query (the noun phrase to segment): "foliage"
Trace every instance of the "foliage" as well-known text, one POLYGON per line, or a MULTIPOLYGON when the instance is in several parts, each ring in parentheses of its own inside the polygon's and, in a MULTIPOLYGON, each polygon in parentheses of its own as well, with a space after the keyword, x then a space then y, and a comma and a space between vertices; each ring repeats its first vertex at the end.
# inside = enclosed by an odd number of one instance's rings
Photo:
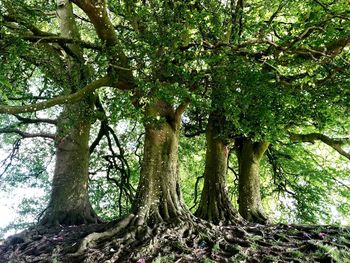
POLYGON ((276 198, 280 200, 282 206, 286 206, 287 210, 291 210, 297 212, 289 219, 301 223, 322 223, 329 224, 340 223, 347 224, 346 216, 349 212, 346 199, 344 199, 344 192, 348 192, 349 188, 348 177, 349 179, 348 162, 337 156, 333 151, 321 144, 311 145, 290 144, 288 145, 280 145, 273 150, 274 152, 275 169, 272 173, 272 178, 270 178, 275 186, 271 189, 273 193, 277 194, 276 198))

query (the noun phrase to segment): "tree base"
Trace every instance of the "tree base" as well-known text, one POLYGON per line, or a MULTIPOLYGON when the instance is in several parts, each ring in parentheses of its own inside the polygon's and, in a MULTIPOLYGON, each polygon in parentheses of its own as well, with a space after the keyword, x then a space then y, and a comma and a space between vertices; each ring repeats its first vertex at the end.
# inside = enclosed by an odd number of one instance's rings
POLYGON ((231 205, 229 205, 224 208, 222 206, 219 210, 218 208, 219 213, 214 214, 210 213, 208 209, 204 209, 207 207, 199 207, 194 214, 197 217, 210 222, 216 225, 226 226, 233 225, 243 225, 247 223, 239 214, 236 210, 233 209, 231 205))
POLYGON ((49 227, 55 227, 61 225, 71 226, 75 225, 88 224, 92 224, 101 223, 101 219, 95 213, 92 208, 88 208, 82 211, 75 210, 65 211, 59 212, 61 211, 52 211, 49 207, 45 212, 45 213, 42 219, 40 220, 39 225, 49 227))
POLYGON ((244 215, 243 217, 248 221, 253 223, 264 224, 268 224, 268 219, 265 215, 264 212, 259 211, 261 210, 250 210, 249 212, 243 213, 244 215))

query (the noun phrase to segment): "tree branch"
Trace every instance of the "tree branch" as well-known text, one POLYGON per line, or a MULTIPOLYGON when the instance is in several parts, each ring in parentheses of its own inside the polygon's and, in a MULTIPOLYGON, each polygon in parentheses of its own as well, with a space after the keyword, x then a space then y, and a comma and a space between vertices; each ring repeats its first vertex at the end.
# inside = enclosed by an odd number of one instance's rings
POLYGON ((26 96, 22 97, 8 97, 7 99, 12 101, 16 101, 31 100, 42 100, 49 99, 49 97, 43 96, 26 96))
POLYGON ((72 0, 79 8, 83 10, 86 15, 87 15, 94 26, 97 34, 101 41, 107 46, 112 47, 113 52, 109 52, 108 55, 110 64, 114 66, 109 69, 113 69, 117 76, 119 81, 126 85, 121 89, 127 89, 132 90, 135 86, 135 81, 131 70, 124 70, 126 69, 130 69, 129 61, 128 58, 121 47, 121 45, 116 32, 114 26, 109 18, 105 0, 101 1, 83 0, 72 0), (115 68, 116 64, 118 68, 115 68))
POLYGON ((331 147, 335 150, 341 155, 345 157, 350 160, 350 153, 345 151, 341 146, 345 144, 349 144, 350 142, 350 138, 331 138, 323 134, 318 133, 302 134, 289 133, 290 140, 294 142, 305 142, 314 143, 316 140, 321 141, 331 147))
POLYGON ((22 131, 18 129, 12 128, 3 128, 5 129, 0 129, 0 133, 5 134, 17 134, 23 138, 37 138, 37 137, 53 139, 53 140, 55 139, 55 135, 48 133, 43 133, 45 132, 39 133, 29 133, 22 131))
POLYGON ((104 121, 101 121, 101 123, 99 131, 97 136, 93 142, 90 146, 89 149, 89 153, 92 154, 101 141, 104 136, 105 136, 107 132, 106 125, 104 121))
POLYGON ((80 47, 97 50, 101 50, 101 47, 92 43, 91 43, 77 39, 67 38, 54 35, 52 36, 40 36, 32 35, 30 36, 24 36, 23 39, 32 42, 37 43, 41 42, 42 43, 57 43, 62 45, 63 44, 76 44, 80 46, 80 47))
POLYGON ((197 204, 198 198, 198 185, 200 181, 200 180, 204 178, 204 175, 200 175, 202 176, 198 176, 195 183, 194 202, 193 200, 194 204, 190 209, 191 210, 196 207, 198 203, 197 204))
MULTIPOLYGON (((331 10, 324 4, 320 1, 316 0, 314 0, 314 2, 321 6, 326 12, 330 14, 334 17, 335 17, 346 20, 350 20, 350 17, 346 15, 340 14, 338 14, 331 10)), ((344 14, 346 14, 345 11, 344 14)))
POLYGON ((175 112, 175 119, 178 121, 180 121, 182 115, 188 106, 189 104, 189 102, 185 102, 181 103, 176 109, 175 112))
POLYGON ((0 178, 5 174, 12 164, 14 157, 18 154, 20 145, 21 143, 21 139, 17 139, 13 144, 12 149, 10 153, 2 162, 0 166, 0 170, 1 168, 2 170, 0 174, 0 178))
POLYGON ((14 115, 21 123, 26 124, 31 124, 44 123, 56 125, 57 124, 57 120, 50 119, 36 118, 37 119, 26 118, 16 114, 14 115))
POLYGON ((267 150, 267 159, 270 164, 272 167, 272 172, 273 181, 277 188, 273 192, 277 191, 278 193, 283 192, 287 193, 294 197, 295 199, 296 194, 292 191, 288 189, 288 185, 289 186, 293 187, 293 185, 288 179, 286 175, 286 173, 283 167, 280 163, 279 160, 278 155, 282 155, 279 153, 277 156, 277 152, 271 147, 270 146, 267 150))
POLYGON ((34 112, 42 110, 58 105, 77 102, 81 99, 86 95, 92 92, 101 87, 110 85, 112 81, 111 76, 106 76, 102 78, 94 81, 86 86, 75 93, 67 95, 59 96, 43 102, 28 105, 20 106, 8 106, 0 105, 0 114, 14 114, 30 112, 34 112))

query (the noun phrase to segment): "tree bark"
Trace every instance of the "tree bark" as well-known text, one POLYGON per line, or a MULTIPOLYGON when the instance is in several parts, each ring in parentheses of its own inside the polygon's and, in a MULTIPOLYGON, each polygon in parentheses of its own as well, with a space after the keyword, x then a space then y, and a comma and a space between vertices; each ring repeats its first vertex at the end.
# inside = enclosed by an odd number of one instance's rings
POLYGON ((212 112, 209 117, 206 133, 206 139, 207 145, 204 178, 204 183, 199 206, 195 213, 196 216, 216 224, 220 222, 229 223, 233 223, 241 221, 238 214, 234 209, 228 194, 226 180, 227 173, 228 149, 220 135, 220 125, 222 125, 221 119, 217 112, 212 112))
POLYGON ((264 153, 267 149, 269 144, 268 142, 254 142, 248 138, 240 138, 236 140, 238 161, 239 163, 239 186, 238 184, 239 196, 238 200, 239 206, 239 211, 243 218, 249 221, 253 222, 262 223, 266 223, 267 219, 264 212, 261 200, 259 171, 260 167, 260 161, 264 153))
POLYGON ((158 123, 151 123, 145 124, 145 129, 144 154, 139 184, 133 209, 133 213, 137 216, 137 225, 153 225, 163 221, 170 222, 176 221, 183 216, 190 214, 188 210, 183 203, 180 191, 178 169, 178 146, 179 136, 180 116, 176 116, 175 112, 170 106, 163 103, 158 103, 157 107, 152 107, 148 109, 146 115, 149 117, 162 117, 158 123), (163 107, 167 108, 165 114, 163 107))
POLYGON ((91 123, 92 103, 85 100, 72 105, 68 104, 60 116, 58 121, 56 141, 56 160, 50 200, 47 208, 40 224, 50 226, 59 224, 66 225, 73 225, 91 223, 96 223, 98 219, 89 201, 88 192, 88 183, 89 179, 88 175, 89 161, 89 135, 91 123))
MULTIPOLYGON (((93 103, 93 95, 91 95, 74 104, 66 104, 63 111, 58 118, 56 140, 56 160, 50 200, 47 208, 43 217, 38 223, 49 226, 60 224, 65 225, 73 225, 91 223, 96 223, 98 219, 89 201, 88 193, 89 145, 89 136, 93 115, 94 106, 93 103)), ((70 93, 80 89, 88 79, 87 71, 83 64, 82 50, 73 44, 68 46, 75 57, 71 54, 66 56, 65 61, 67 65, 67 74, 64 83, 65 91, 70 93)), ((57 13, 59 18, 61 31, 62 36, 74 39, 79 38, 79 33, 76 27, 71 3, 67 0, 57 0, 57 13)))

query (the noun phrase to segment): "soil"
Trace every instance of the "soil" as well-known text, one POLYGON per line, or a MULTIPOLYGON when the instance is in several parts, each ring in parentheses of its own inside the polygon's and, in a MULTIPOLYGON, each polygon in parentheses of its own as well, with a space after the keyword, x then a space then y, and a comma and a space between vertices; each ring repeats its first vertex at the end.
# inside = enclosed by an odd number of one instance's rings
POLYGON ((82 253, 76 253, 82 244, 82 240, 92 233, 103 233, 116 226, 117 222, 89 225, 85 225, 65 227, 61 226, 53 228, 34 227, 8 238, 0 244, 0 262, 48 262, 52 263, 61 262, 134 262, 144 263, 153 262, 206 262, 299 262, 350 262, 350 227, 302 225, 285 225, 281 224, 269 225, 251 224, 231 226, 215 226, 195 218, 194 224, 187 225, 188 229, 176 224, 162 224, 149 229, 148 234, 139 233, 128 238, 129 229, 125 228, 111 237, 98 239, 90 243, 82 253))

